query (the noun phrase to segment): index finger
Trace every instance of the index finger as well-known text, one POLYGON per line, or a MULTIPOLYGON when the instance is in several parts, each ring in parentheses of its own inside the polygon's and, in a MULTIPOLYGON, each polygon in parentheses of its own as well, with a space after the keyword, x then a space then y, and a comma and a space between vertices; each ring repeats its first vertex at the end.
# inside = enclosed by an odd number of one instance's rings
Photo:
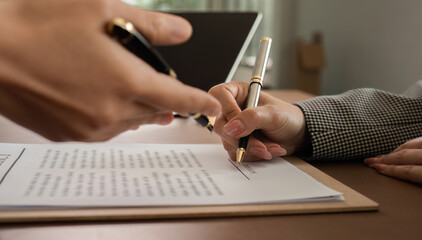
POLYGON ((248 92, 249 84, 244 82, 228 82, 230 83, 225 83, 215 86, 209 90, 209 93, 215 97, 222 105, 222 112, 225 117, 229 120, 233 119, 236 116, 241 112, 241 108, 246 100, 248 92))
POLYGON ((159 109, 163 109, 183 113, 201 113, 210 116, 216 116, 221 110, 221 104, 211 95, 204 91, 184 84, 176 79, 161 73, 152 72, 150 77, 145 76, 145 71, 144 76, 148 83, 146 84, 138 85, 137 95, 138 95, 137 99, 144 103, 155 107, 159 109))

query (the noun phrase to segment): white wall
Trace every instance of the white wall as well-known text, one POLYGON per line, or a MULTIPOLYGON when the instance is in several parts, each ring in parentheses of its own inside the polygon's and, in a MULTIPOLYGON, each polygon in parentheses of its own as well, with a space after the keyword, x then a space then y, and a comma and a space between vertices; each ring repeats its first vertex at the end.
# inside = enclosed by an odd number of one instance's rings
MULTIPOLYGON (((264 14, 263 21, 270 21, 272 27, 271 29, 267 29, 269 32, 256 33, 262 36, 269 36, 273 39, 270 53, 270 57, 272 60, 272 67, 265 73, 264 87, 269 88, 294 88, 294 85, 292 77, 293 72, 291 60, 292 50, 291 45, 295 38, 295 10, 295 0, 275 0, 273 1, 261 0, 262 3, 266 3, 266 12, 273 11, 272 17, 264 14)), ((233 78, 235 80, 240 80, 249 82, 253 67, 239 66, 233 78)), ((267 23, 261 21, 261 25, 267 23)), ((258 44, 258 40, 257 42, 250 44, 258 44)))
POLYGON ((291 10, 295 12, 295 22, 293 22, 296 36, 307 38, 316 30, 321 30, 324 36, 327 65, 323 74, 322 87, 322 94, 335 94, 349 89, 361 87, 374 87, 398 93, 402 92, 415 81, 422 78, 422 1, 416 0, 292 0, 296 3, 292 5, 291 10))

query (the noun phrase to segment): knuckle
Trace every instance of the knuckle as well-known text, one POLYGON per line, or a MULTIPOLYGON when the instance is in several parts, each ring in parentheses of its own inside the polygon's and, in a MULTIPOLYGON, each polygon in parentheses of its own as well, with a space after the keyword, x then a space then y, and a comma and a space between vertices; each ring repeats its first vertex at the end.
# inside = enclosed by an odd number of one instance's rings
POLYGON ((227 109, 229 110, 225 111, 225 115, 228 120, 230 120, 237 116, 239 113, 240 112, 236 109, 227 109))
POLYGON ((237 85, 235 83, 231 82, 227 83, 222 83, 217 85, 213 87, 209 90, 209 93, 218 99, 222 100, 223 99, 228 95, 229 96, 235 96, 235 90, 237 87, 237 85))
POLYGON ((407 159, 406 158, 409 152, 409 149, 402 149, 402 150, 397 152, 395 157, 397 157, 395 158, 399 161, 403 161, 407 159))
POLYGON ((255 111, 252 109, 248 109, 244 111, 244 119, 247 121, 243 121, 247 124, 253 123, 255 126, 259 119, 259 114, 255 111))
POLYGON ((212 87, 208 92, 209 93, 215 97, 216 97, 220 94, 218 93, 221 92, 222 87, 223 89, 223 84, 225 83, 223 83, 212 87))
POLYGON ((229 94, 234 97, 235 96, 237 95, 236 92, 239 92, 239 86, 235 84, 237 83, 229 82, 231 83, 224 84, 222 85, 223 89, 223 91, 229 94))

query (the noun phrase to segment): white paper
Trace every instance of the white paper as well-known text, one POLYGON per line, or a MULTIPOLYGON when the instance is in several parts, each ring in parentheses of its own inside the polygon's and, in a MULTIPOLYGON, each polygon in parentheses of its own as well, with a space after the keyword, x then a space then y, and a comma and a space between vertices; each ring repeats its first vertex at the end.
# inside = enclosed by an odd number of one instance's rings
POLYGON ((221 145, 208 144, 43 144, 0 144, 0 207, 61 207, 124 206, 180 206, 267 203, 342 200, 341 194, 325 186, 281 158, 276 158, 270 161, 249 162, 239 166, 227 158, 227 154, 221 145))

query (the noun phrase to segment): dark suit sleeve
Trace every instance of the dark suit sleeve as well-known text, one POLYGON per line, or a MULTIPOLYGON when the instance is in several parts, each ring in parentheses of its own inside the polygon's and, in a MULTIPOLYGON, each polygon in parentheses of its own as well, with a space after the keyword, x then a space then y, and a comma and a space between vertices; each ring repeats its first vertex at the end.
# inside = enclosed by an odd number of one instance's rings
POLYGON ((422 80, 409 89, 408 95, 400 95, 374 89, 358 89, 347 92, 341 95, 331 96, 323 96, 296 103, 302 110, 305 116, 306 122, 312 145, 312 160, 337 160, 358 159, 390 152, 400 145, 411 139, 422 136, 422 80))

